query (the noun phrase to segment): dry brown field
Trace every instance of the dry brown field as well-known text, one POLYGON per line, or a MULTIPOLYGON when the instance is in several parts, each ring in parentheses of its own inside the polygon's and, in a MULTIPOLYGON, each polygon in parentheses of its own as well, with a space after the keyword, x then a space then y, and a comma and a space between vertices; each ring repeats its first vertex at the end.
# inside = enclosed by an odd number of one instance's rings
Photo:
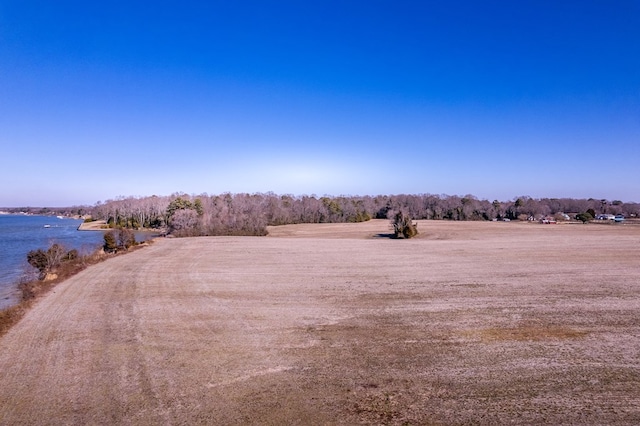
POLYGON ((384 237, 390 232, 387 220, 354 224, 300 225, 271 228, 268 237, 208 237, 158 240, 149 247, 93 266, 56 287, 0 340, 0 424, 149 425, 417 424, 422 425, 493 424, 640 424, 640 226, 422 221, 418 239, 394 240, 384 237))

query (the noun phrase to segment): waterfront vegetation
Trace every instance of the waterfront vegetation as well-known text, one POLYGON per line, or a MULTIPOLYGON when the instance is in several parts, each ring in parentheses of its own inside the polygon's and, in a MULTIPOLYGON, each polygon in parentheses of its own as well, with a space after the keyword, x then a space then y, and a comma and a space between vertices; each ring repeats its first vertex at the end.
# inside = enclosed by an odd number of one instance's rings
POLYGON ((91 253, 83 255, 76 250, 66 250, 62 244, 54 243, 46 250, 39 249, 30 251, 27 255, 27 263, 37 271, 37 277, 27 270, 18 284, 20 295, 19 302, 0 311, 0 336, 4 334, 8 329, 20 319, 35 300, 52 289, 59 283, 80 272, 89 266, 103 261, 118 254, 122 254, 149 243, 140 244, 135 241, 135 236, 131 230, 121 229, 121 230, 104 233, 104 245, 91 253))

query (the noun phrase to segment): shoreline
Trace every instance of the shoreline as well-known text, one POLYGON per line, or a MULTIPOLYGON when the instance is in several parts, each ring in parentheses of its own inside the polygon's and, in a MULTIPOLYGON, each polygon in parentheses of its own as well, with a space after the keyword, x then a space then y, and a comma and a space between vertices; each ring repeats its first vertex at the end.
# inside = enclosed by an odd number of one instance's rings
POLYGON ((18 287, 19 283, 15 283, 4 287, 0 287, 0 312, 6 309, 8 309, 20 303, 22 299, 21 297, 21 293, 18 287))
MULTIPOLYGON (((79 225, 77 229, 79 231, 103 231, 116 230, 119 228, 109 228, 105 220, 98 220, 90 222, 84 222, 79 225)), ((142 228, 140 229, 131 229, 136 233, 154 233, 160 235, 165 231, 158 229, 142 228)))
MULTIPOLYGON (((16 277, 0 282, 0 314, 4 311, 12 308, 18 305, 22 302, 22 296, 19 287, 23 277, 17 276, 16 277)), ((109 228, 105 220, 97 220, 90 222, 81 222, 75 229, 78 231, 100 231, 104 233, 107 231, 114 230, 114 228, 109 228)), ((134 230, 137 243, 143 243, 152 240, 161 235, 160 231, 153 229, 134 230)), ((29 216, 50 217, 45 215, 28 215, 24 214, 19 216, 29 216)), ((78 218, 68 218, 71 219, 80 219, 78 218)))
POLYGON ((77 230, 80 231, 104 231, 109 229, 107 224, 105 220, 98 220, 94 221, 88 222, 83 222, 78 226, 77 230))

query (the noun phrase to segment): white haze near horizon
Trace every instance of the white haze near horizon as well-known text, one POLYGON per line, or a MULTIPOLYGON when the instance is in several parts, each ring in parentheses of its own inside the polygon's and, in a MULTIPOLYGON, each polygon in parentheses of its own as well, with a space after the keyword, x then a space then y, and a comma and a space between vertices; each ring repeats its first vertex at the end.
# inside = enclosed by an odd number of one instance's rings
POLYGON ((27 3, 5 1, 0 8, 0 207, 90 205, 120 196, 270 192, 295 195, 470 194, 482 199, 506 201, 524 195, 536 198, 590 198, 640 202, 637 173, 640 148, 640 3, 622 1, 613 5, 591 1, 491 4, 463 0, 459 7, 437 2, 406 2, 399 6, 375 2, 294 2, 287 5, 183 3, 153 9, 134 3, 122 7, 88 2, 44 3, 36 10, 27 3))

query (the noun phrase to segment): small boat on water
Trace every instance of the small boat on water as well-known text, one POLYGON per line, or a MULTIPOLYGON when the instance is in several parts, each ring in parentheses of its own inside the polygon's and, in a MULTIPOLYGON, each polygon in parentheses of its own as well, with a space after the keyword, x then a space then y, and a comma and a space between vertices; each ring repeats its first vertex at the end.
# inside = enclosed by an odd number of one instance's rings
POLYGON ((45 223, 44 228, 49 228, 52 226, 48 224, 46 224, 45 223))

